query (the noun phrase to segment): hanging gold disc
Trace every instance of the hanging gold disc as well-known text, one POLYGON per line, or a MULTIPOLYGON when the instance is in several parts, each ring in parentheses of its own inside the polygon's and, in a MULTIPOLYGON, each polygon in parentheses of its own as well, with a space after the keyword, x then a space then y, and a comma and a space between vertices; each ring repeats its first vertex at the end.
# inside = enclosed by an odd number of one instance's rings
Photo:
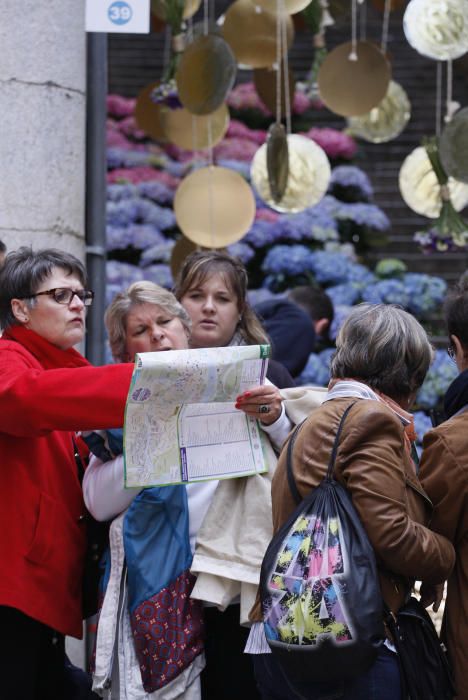
MULTIPOLYGON (((255 68, 271 67, 275 62, 277 57, 276 36, 276 29, 277 15, 254 6, 250 0, 236 0, 229 7, 225 15, 222 31, 223 36, 231 47, 239 63, 255 68)), ((287 35, 287 48, 292 45, 294 34, 292 19, 289 15, 286 19, 287 35)))
POLYGON ((182 180, 176 192, 174 200, 174 211, 177 223, 184 235, 198 245, 209 248, 223 248, 241 239, 250 228, 254 220, 256 207, 252 190, 243 177, 232 169, 216 166, 208 166, 194 171, 182 180))
MULTIPOLYGON (((255 88, 258 95, 264 104, 272 114, 276 116, 277 70, 272 67, 267 68, 261 68, 253 70, 253 76, 255 88)), ((286 112, 285 101, 285 84, 283 70, 281 67, 281 119, 285 116, 286 112)), ((295 79, 291 70, 288 70, 289 82, 289 103, 292 108, 295 90, 295 79)))
POLYGON ((197 37, 185 50, 180 60, 175 77, 178 88, 179 98, 184 107, 194 114, 201 115, 212 114, 225 100, 234 83, 237 69, 235 57, 230 47, 222 37, 215 34, 209 35, 197 37))
POLYGON ((230 118, 227 106, 224 104, 210 115, 200 116, 194 115, 184 108, 172 109, 161 107, 161 122, 165 138, 170 142, 182 148, 189 150, 202 150, 215 145, 221 141, 227 130, 230 118))
POLYGON ((189 255, 196 250, 198 246, 193 242, 186 238, 186 237, 182 235, 177 239, 172 251, 170 265, 173 279, 176 279, 180 269, 186 258, 189 255))
POLYGON ((384 55, 376 45, 366 41, 357 41, 356 46, 357 61, 349 58, 352 52, 352 42, 341 44, 327 55, 320 67, 317 78, 320 97, 328 108, 337 114, 345 116, 353 116, 365 114, 378 104, 385 97, 391 76, 390 65, 384 55))
POLYGON ((136 123, 138 127, 154 140, 162 142, 166 140, 162 123, 161 112, 161 105, 153 102, 150 96, 154 89, 159 85, 159 81, 148 84, 138 95, 136 101, 134 114, 136 123))

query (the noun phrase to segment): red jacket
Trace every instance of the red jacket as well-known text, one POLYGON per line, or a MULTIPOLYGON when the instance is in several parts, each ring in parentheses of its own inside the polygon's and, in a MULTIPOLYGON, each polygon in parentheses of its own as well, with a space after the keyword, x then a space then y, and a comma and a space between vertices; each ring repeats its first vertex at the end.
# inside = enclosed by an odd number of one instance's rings
POLYGON ((122 426, 125 406, 133 365, 127 364, 93 367, 75 350, 62 351, 32 331, 16 326, 8 330, 0 340, 0 560, 0 604, 12 607, 64 634, 81 637, 81 582, 85 539, 84 506, 73 453, 72 436, 74 431, 122 426))

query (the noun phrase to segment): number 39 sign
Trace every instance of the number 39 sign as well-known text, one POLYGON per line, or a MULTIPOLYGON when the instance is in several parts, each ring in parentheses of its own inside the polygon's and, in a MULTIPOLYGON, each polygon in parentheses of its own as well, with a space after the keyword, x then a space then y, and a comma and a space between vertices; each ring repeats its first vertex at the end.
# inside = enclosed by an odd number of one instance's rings
POLYGON ((112 33, 116 32, 125 33, 148 33, 150 28, 150 0, 86 0, 86 31, 91 32, 103 32, 112 33))

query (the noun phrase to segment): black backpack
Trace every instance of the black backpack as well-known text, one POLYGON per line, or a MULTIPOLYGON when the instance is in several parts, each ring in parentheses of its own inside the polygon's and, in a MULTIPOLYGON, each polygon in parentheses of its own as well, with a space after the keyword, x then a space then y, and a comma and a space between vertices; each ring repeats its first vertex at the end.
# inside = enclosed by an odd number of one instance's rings
POLYGON ((291 435, 287 449, 287 469, 289 486, 298 506, 270 542, 263 560, 260 579, 260 593, 265 634, 270 648, 290 681, 315 682, 342 680, 361 674, 372 665, 384 640, 383 605, 378 579, 374 552, 347 491, 332 477, 341 431, 352 403, 343 415, 338 428, 325 478, 305 499, 301 499, 292 472, 292 451, 301 423, 291 435))

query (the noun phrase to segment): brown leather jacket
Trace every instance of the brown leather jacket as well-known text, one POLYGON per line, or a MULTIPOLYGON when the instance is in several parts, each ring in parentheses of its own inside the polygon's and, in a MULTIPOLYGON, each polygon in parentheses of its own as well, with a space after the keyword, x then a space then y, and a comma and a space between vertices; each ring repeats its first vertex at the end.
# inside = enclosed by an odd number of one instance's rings
MULTIPOLYGON (((293 449, 293 471, 299 491, 303 497, 320 483, 325 474, 339 422, 347 406, 355 401, 345 422, 336 459, 335 476, 348 490, 376 554, 383 598, 392 611, 397 611, 404 602, 415 580, 422 580, 432 583, 442 582, 451 572, 455 560, 454 549, 446 538, 427 529, 433 507, 416 476, 414 466, 405 443, 403 426, 399 418, 382 402, 362 399, 339 398, 325 403, 312 413, 301 428, 293 449)), ((286 449, 282 450, 272 484, 273 525, 275 533, 296 507, 288 485, 286 469, 286 449)))
POLYGON ((468 452, 467 445, 468 423, 468 411, 452 418, 426 434, 420 472, 421 481, 434 503, 434 514, 431 527, 448 538, 454 544, 457 558, 454 570, 448 581, 447 597, 442 630, 442 635, 447 646, 454 671, 457 696, 460 700, 468 700, 468 649, 467 645, 468 625, 468 452))

